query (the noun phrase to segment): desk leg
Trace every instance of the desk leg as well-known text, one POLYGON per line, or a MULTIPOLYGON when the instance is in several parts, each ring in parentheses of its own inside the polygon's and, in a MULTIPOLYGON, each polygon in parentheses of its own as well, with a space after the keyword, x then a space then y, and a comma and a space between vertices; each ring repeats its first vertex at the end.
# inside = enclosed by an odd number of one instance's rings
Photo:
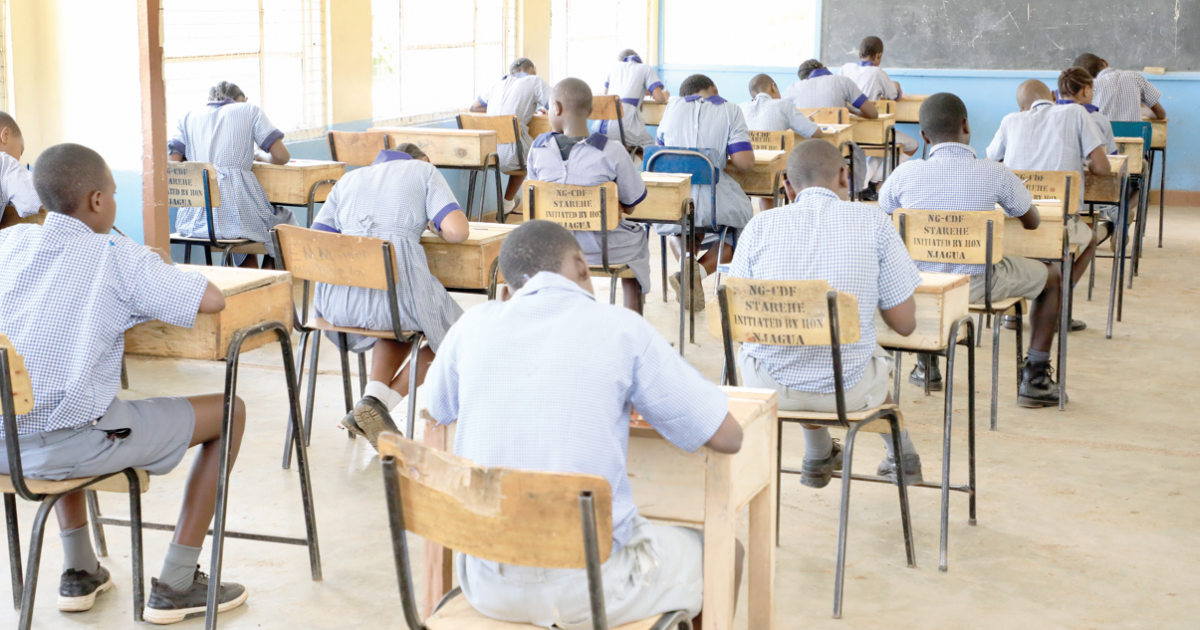
MULTIPOLYGON (((775 590, 775 562, 777 527, 776 515, 779 508, 777 501, 777 491, 778 475, 771 474, 769 485, 750 501, 749 526, 748 603, 748 628, 772 630, 775 626, 774 594, 775 590)), ((779 440, 779 422, 772 418, 772 451, 779 440)))
MULTIPOLYGON (((435 608, 444 595, 452 589, 453 568, 452 563, 452 555, 441 545, 427 541, 424 544, 423 615, 426 619, 433 614, 435 608)), ((446 440, 446 426, 427 420, 424 435, 424 443, 432 449, 448 451, 446 440)))
MULTIPOLYGON (((707 460, 706 489, 704 532, 703 627, 699 630, 729 630, 732 626, 734 606, 736 600, 734 567, 735 551, 735 508, 732 504, 732 485, 731 460, 730 456, 709 452, 707 460)), ((763 543, 770 545, 773 539, 769 535, 763 543)))

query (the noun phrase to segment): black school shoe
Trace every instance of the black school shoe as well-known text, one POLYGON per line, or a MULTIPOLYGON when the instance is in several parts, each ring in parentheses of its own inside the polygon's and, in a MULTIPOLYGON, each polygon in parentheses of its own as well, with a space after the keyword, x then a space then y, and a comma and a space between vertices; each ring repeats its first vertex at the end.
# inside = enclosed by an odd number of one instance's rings
POLYGON ((801 484, 805 486, 818 489, 826 486, 830 483, 833 471, 842 469, 843 454, 841 445, 834 440, 830 457, 819 459, 813 459, 805 458, 802 463, 801 474, 801 484))
MULTIPOLYGON (((159 625, 173 624, 191 618, 204 616, 206 612, 207 596, 210 578, 197 567, 191 586, 181 591, 177 591, 153 578, 150 596, 143 616, 145 621, 159 625)), ((232 583, 222 583, 219 588, 218 613, 223 613, 240 606, 248 599, 248 592, 243 585, 232 583)))
POLYGON ((1052 369, 1049 362, 1035 362, 1027 361, 1024 367, 1018 393, 1018 404, 1023 407, 1031 408, 1059 406, 1060 389, 1057 383, 1052 378, 1052 369))
POLYGON ((367 439, 371 446, 377 450, 377 443, 379 435, 385 431, 400 433, 385 405, 374 396, 364 396, 355 406, 352 411, 342 421, 342 426, 354 434, 367 439))
MULTIPOLYGON (((923 482, 923 477, 920 456, 916 453, 905 453, 902 459, 906 487, 923 482)), ((877 475, 889 479, 894 484, 898 484, 895 458, 889 455, 877 468, 877 475)))
POLYGON ((70 568, 61 575, 57 608, 63 612, 83 612, 92 609, 98 595, 112 588, 113 584, 110 574, 103 566, 98 566, 97 571, 91 573, 70 568))
POLYGON ((878 201, 878 182, 870 182, 863 190, 859 192, 859 201, 878 201))
POLYGON ((909 377, 910 383, 924 389, 927 372, 930 379, 929 386, 929 391, 942 391, 944 387, 943 377, 940 372, 939 363, 935 356, 930 360, 923 357, 927 356, 919 354, 917 362, 909 377))

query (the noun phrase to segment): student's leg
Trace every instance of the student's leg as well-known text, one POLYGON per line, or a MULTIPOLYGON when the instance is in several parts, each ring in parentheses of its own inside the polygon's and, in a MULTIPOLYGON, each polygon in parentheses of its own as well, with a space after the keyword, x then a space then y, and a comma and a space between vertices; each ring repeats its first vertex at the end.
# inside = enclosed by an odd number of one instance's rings
POLYGON ((259 267, 257 257, 256 255, 246 255, 240 264, 237 266, 241 268, 258 269, 259 267))
MULTIPOLYGON (((420 348, 417 359, 418 364, 417 385, 422 386, 429 368, 435 357, 433 350, 426 344, 420 348)), ((394 378, 390 384, 390 388, 402 396, 410 395, 409 389, 412 366, 409 362, 394 378)), ((405 356, 408 356, 411 351, 411 344, 403 344, 405 356)))
POLYGON ((640 282, 635 278, 621 278, 621 289, 623 296, 623 301, 625 307, 636 312, 639 311, 639 306, 641 302, 642 290, 640 282))
POLYGON ((506 201, 513 201, 518 193, 525 179, 525 175, 510 175, 508 180, 504 197, 506 201))
MULTIPOLYGON (((195 424, 191 446, 200 446, 186 481, 183 504, 173 540, 177 544, 198 548, 202 545, 212 520, 215 509, 219 461, 219 448, 224 410, 224 395, 219 393, 187 397, 195 412, 195 424)), ((230 439, 230 468, 235 464, 244 432, 246 414, 244 402, 235 397, 230 439)))
POLYGON ((1061 289, 1062 275, 1058 266, 1054 264, 1047 264, 1048 272, 1047 280, 1043 291, 1033 302, 1030 315, 1032 332, 1029 348, 1031 352, 1049 353, 1058 326, 1061 307, 1061 289))
POLYGON ((758 202, 761 213, 774 208, 774 199, 767 197, 759 197, 758 202))
POLYGON ((96 574, 99 564, 89 534, 85 491, 81 490, 63 496, 56 505, 56 512, 60 533, 60 538, 63 548, 63 573, 73 570, 96 574))
POLYGON ((1079 281, 1088 267, 1093 261, 1096 249, 1099 242, 1099 235, 1093 234, 1091 240, 1081 251, 1072 268, 1071 286, 1074 287, 1079 281))
MULTIPOLYGON (((698 261, 708 275, 715 274, 718 264, 716 251, 720 242, 715 241, 711 243, 698 245, 693 251, 693 258, 698 261)), ((672 253, 678 261, 683 250, 680 236, 673 236, 668 239, 672 253)), ((732 262, 734 250, 733 244, 727 242, 722 249, 720 264, 727 264, 732 262)))
POLYGON ((272 270, 276 269, 275 263, 275 259, 270 256, 263 256, 262 264, 260 269, 267 270, 272 270))

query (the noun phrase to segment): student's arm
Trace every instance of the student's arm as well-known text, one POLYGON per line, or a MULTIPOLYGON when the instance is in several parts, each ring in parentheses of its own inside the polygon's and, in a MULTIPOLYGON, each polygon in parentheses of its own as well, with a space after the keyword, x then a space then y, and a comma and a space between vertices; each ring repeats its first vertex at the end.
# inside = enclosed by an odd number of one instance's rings
POLYGON ((186 142, 185 138, 186 130, 186 116, 180 119, 175 132, 168 144, 168 160, 172 162, 181 162, 185 161, 186 149, 186 142))
POLYGON ((259 108, 253 107, 251 111, 253 141, 266 153, 262 155, 256 155, 256 159, 265 162, 278 165, 286 164, 291 159, 290 154, 283 142, 284 134, 274 126, 263 111, 259 108))
POLYGON ((788 101, 781 99, 773 102, 780 102, 780 107, 789 123, 789 127, 798 134, 806 138, 821 138, 823 134, 819 126, 806 116, 800 112, 797 108, 788 101))
POLYGON ((469 223, 464 213, 460 210, 456 210, 443 217, 439 227, 430 222, 431 225, 442 239, 450 243, 462 243, 470 236, 469 223))
POLYGON ((1006 216, 1018 218, 1026 230, 1034 230, 1039 227, 1041 220, 1040 213, 1034 205, 1032 195, 1025 186, 1023 181, 1014 173, 1006 167, 997 167, 1003 171, 997 173, 1002 179, 1002 186, 998 195, 997 202, 1004 210, 1006 216))
POLYGON ((1037 208, 1031 205, 1025 213, 1018 217, 1025 230, 1036 230, 1040 225, 1041 220, 1040 213, 1037 208))
POLYGON ((916 308, 914 298, 910 297, 899 305, 888 309, 881 309, 880 314, 885 323, 894 331, 903 336, 909 336, 916 329, 916 321, 915 316, 916 308))
POLYGON ((1167 114, 1164 108, 1161 103, 1156 103, 1150 107, 1157 120, 1164 120, 1167 118, 1167 114))
POLYGON ((988 159, 998 162, 1002 162, 1006 154, 1007 138, 1007 124, 1008 118, 1006 115, 986 151, 986 155, 988 159))
POLYGON ((474 113, 478 113, 487 114, 487 105, 478 99, 472 103, 469 108, 469 112, 474 113))
POLYGON ((618 189, 618 197, 623 213, 631 214, 635 209, 648 195, 648 190, 631 157, 619 143, 608 143, 605 148, 606 157, 611 161, 615 173, 614 180, 618 189))
POLYGON ((730 161, 739 172, 748 173, 753 167, 755 162, 753 148, 745 117, 740 107, 731 103, 727 103, 730 125, 728 133, 726 150, 730 161))
POLYGON ((743 439, 743 430, 739 422, 733 417, 731 413, 727 413, 722 423, 715 434, 705 445, 718 453, 733 454, 740 451, 743 439))
POLYGON ((450 243, 461 243, 469 237, 469 226, 465 215, 457 202, 451 189, 439 170, 431 165, 418 162, 417 164, 425 166, 425 201, 426 217, 443 239, 450 243))
POLYGON ((649 67, 646 80, 647 84, 646 88, 647 92, 653 99, 656 103, 666 103, 670 97, 669 92, 665 91, 662 83, 658 77, 656 72, 653 67, 649 67))
POLYGON ((1107 148, 1102 144, 1092 151, 1089 156, 1089 170, 1093 175, 1104 176, 1111 174, 1111 164, 1105 152, 1107 148))
POLYGON ((205 290, 198 309, 199 313, 211 314, 223 311, 226 306, 225 298, 222 291, 209 281, 205 290))
POLYGON ((839 75, 838 78, 842 93, 842 98, 847 104, 850 110, 861 117, 869 119, 874 119, 878 118, 878 113, 876 109, 865 94, 864 95, 855 82, 847 77, 839 75))
POLYGON ((739 172, 746 173, 750 172, 753 168, 755 162, 755 158, 753 150, 743 150, 729 156, 732 164, 739 172))
POLYGON ((872 102, 868 100, 866 100, 857 108, 859 117, 860 116, 867 119, 877 119, 879 115, 877 110, 872 102))
POLYGON ((8 202, 12 204, 21 218, 35 215, 40 211, 42 204, 34 186, 32 172, 22 167, 18 161, 5 154, 3 158, 3 174, 0 178, 4 190, 8 196, 8 202))
POLYGON ((276 165, 283 165, 288 163, 291 159, 290 152, 280 139, 272 144, 269 151, 261 157, 260 161, 276 165))
POLYGON ((887 218, 875 212, 872 218, 876 223, 879 277, 878 281, 879 297, 878 307, 885 323, 902 336, 909 336, 916 328, 914 292, 921 282, 920 274, 898 233, 887 218))

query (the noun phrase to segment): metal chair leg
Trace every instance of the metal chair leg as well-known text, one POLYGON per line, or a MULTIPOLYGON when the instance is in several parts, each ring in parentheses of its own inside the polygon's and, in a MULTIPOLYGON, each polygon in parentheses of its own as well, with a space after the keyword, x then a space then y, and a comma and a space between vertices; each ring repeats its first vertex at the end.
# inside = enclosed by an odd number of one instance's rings
POLYGON ((1166 149, 1165 147, 1160 150, 1162 154, 1162 165, 1160 169, 1160 211, 1158 231, 1158 248, 1163 248, 1163 231, 1164 217, 1165 195, 1165 180, 1167 161, 1166 149))
MULTIPOLYGON (((943 450, 942 458, 939 566, 939 571, 945 573, 948 569, 948 532, 950 492, 950 470, 952 439, 953 405, 955 359, 955 345, 951 336, 952 342, 947 349, 947 368, 944 380, 945 397, 944 402, 943 450)), ((955 336, 957 332, 955 325, 954 330, 955 336)))
POLYGON ((991 431, 997 430, 998 392, 999 370, 999 356, 1000 332, 999 317, 993 323, 992 373, 991 402, 991 431))
POLYGON ((315 400, 315 390, 318 373, 319 354, 322 336, 318 331, 309 332, 310 338, 311 353, 309 363, 309 372, 306 405, 304 420, 304 442, 306 446, 310 444, 315 400))
POLYGON ((859 423, 855 423, 848 428, 845 447, 843 453, 842 486, 835 565, 834 601, 833 612, 833 618, 841 619, 844 580, 845 553, 848 523, 848 514, 850 495, 850 486, 852 479, 852 462, 855 439, 859 423))
POLYGON ((894 362, 893 377, 894 381, 893 388, 893 402, 898 405, 900 404, 901 370, 902 351, 898 349, 894 351, 894 362))
MULTIPOLYGON (((476 180, 478 172, 473 170, 469 171, 468 180, 468 191, 466 209, 466 216, 470 219, 473 207, 475 195, 476 180)), ((483 211, 483 207, 481 203, 480 210, 480 214, 479 218, 482 219, 483 211)))
POLYGON ((189 242, 184 244, 185 250, 185 257, 184 264, 191 265, 191 260, 192 246, 189 242))
POLYGON ((969 492, 969 517, 968 524, 972 526, 976 525, 976 449, 975 445, 976 425, 976 362, 976 346, 973 342, 973 338, 979 336, 979 330, 971 326, 968 330, 967 346, 968 352, 968 436, 969 492))
POLYGON ((777 478, 776 491, 776 539, 775 543, 778 547, 780 543, 781 501, 782 473, 782 444, 783 428, 784 424, 783 420, 776 418, 779 425, 778 432, 776 460, 776 474, 777 478))
POLYGON ((35 516, 31 536, 24 587, 23 587, 18 626, 18 630, 28 630, 31 626, 39 572, 40 568, 40 559, 47 520, 55 505, 63 495, 51 495, 42 501, 35 516))
MULTIPOLYGON (((285 433, 284 450, 281 466, 285 470, 290 467, 291 454, 295 437, 292 432, 292 423, 290 417, 286 423, 285 433)), ((301 333, 299 343, 299 354, 297 358, 297 365, 298 379, 303 379, 303 366, 306 355, 308 340, 311 333, 301 333)), ((310 438, 307 431, 304 439, 310 438)))
MULTIPOLYGON (((661 236, 660 239, 661 246, 660 248, 662 268, 662 288, 663 302, 668 303, 668 272, 667 267, 668 261, 666 236, 661 236)), ((649 226, 646 227, 649 231, 649 226)))
POLYGON ((102 524, 99 521, 101 514, 99 506, 97 493, 93 490, 85 490, 86 503, 88 512, 88 518, 98 557, 106 557, 108 554, 106 540, 102 524))
POLYGON ((610 305, 615 305, 615 300, 616 296, 617 286, 619 282, 619 274, 615 272, 610 275, 610 305))
MULTIPOLYGON (((348 338, 346 333, 338 333, 338 344, 339 348, 346 414, 350 413, 353 409, 355 402, 353 398, 350 371, 348 344, 348 338)), ((347 431, 347 435, 351 440, 355 437, 352 432, 347 431)))
MULTIPOLYGON (((917 567, 915 552, 915 546, 912 535, 911 515, 907 492, 907 484, 902 463, 903 451, 899 416, 894 413, 888 416, 893 445, 893 451, 899 464, 896 468, 897 474, 897 482, 902 521, 902 528, 905 542, 907 566, 913 568, 917 567)), ((848 471, 844 474, 849 475, 848 471)))
POLYGON ((143 610, 145 599, 143 531, 141 509, 141 484, 136 471, 132 469, 125 469, 125 474, 129 483, 130 517, 133 610, 134 622, 143 622, 143 610))
MULTIPOLYGON (((1019 326, 1016 331, 1015 346, 1016 344, 1016 384, 1018 389, 1023 377, 1024 357, 1023 334, 1023 326, 1019 326)), ((1020 302, 1015 305, 1019 317, 1023 315, 1023 308, 1020 302)))
MULTIPOLYGON (((984 326, 984 313, 980 312, 978 315, 977 330, 983 331, 984 326)), ((982 339, 982 335, 979 335, 976 341, 977 347, 981 347, 982 339)))
POLYGON ((413 338, 409 363, 410 379, 406 413, 406 431, 405 436, 410 440, 415 439, 416 395, 418 386, 419 374, 419 352, 424 339, 423 335, 419 333, 413 338))
POLYGON ((365 390, 368 380, 368 374, 365 356, 366 352, 358 354, 359 383, 360 387, 360 400, 365 394, 365 390))
POLYGON ((14 609, 20 610, 22 598, 23 585, 18 518, 16 508, 16 494, 4 493, 4 501, 8 549, 9 553, 10 575, 14 609))

